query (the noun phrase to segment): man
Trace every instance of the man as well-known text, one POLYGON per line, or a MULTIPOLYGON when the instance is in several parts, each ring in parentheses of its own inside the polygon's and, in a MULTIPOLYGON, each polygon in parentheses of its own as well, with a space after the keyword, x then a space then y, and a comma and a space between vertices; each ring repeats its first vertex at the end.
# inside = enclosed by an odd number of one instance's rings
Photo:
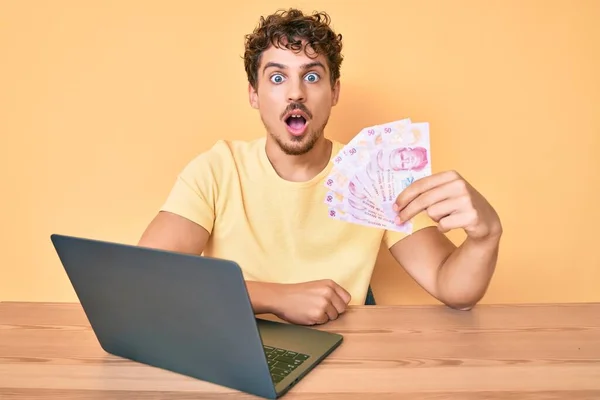
POLYGON ((341 36, 331 30, 327 14, 304 15, 300 11, 293 9, 265 17, 245 42, 245 67, 249 82, 249 102, 259 113, 268 134, 250 142, 222 140, 190 162, 181 173, 161 210, 144 232, 138 245, 235 260, 241 265, 255 313, 272 313, 292 323, 311 325, 334 320, 351 304, 363 304, 382 239, 395 258, 424 289, 449 307, 466 310, 478 302, 486 291, 495 267, 502 228, 497 214, 487 201, 456 172, 443 172, 415 181, 396 199, 397 223, 412 219, 417 230, 410 235, 347 223, 329 218, 323 201, 326 191, 323 183, 332 166, 331 160, 344 145, 325 138, 324 131, 332 109, 340 95, 341 36), (442 234, 452 229, 465 229, 467 239, 458 248, 442 234))

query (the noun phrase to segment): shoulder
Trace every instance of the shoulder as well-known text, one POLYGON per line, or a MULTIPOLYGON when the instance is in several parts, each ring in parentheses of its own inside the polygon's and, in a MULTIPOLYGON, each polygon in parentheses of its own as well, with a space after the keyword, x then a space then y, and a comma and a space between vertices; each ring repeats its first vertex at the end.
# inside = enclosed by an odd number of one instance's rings
POLYGON ((206 150, 198 154, 189 161, 182 171, 182 175, 190 177, 209 173, 214 176, 222 175, 235 168, 235 165, 250 157, 259 153, 262 138, 247 141, 237 140, 219 140, 206 150))
POLYGON ((346 143, 341 142, 337 140, 330 138, 329 139, 332 143, 332 156, 335 155, 341 151, 346 145, 346 143))
POLYGON ((236 140, 230 140, 222 139, 217 141, 210 147, 206 150, 200 153, 191 160, 191 163, 226 163, 234 161, 249 154, 257 152, 262 138, 248 141, 236 140))
POLYGON ((331 141, 332 144, 331 157, 332 162, 335 159, 344 148, 347 144, 341 142, 337 140, 331 138, 327 138, 331 141))

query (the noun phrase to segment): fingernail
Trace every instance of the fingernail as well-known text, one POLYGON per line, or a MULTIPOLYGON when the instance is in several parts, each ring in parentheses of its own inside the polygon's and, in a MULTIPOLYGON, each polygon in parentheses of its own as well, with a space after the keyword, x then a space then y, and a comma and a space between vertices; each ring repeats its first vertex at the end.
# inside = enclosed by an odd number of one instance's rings
POLYGON ((401 225, 402 223, 402 221, 400 217, 396 217, 395 219, 395 223, 398 225, 401 225))
POLYGON ((395 202, 393 205, 393 209, 396 213, 397 212, 399 211, 399 207, 395 202))

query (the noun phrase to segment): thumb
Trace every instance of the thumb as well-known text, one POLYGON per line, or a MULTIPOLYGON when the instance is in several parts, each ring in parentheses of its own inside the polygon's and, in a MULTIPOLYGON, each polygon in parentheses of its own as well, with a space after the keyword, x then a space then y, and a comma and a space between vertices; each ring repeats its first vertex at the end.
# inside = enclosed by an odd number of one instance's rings
POLYGON ((349 304, 351 297, 350 293, 343 288, 343 287, 336 283, 335 288, 336 292, 341 299, 347 304, 349 304))

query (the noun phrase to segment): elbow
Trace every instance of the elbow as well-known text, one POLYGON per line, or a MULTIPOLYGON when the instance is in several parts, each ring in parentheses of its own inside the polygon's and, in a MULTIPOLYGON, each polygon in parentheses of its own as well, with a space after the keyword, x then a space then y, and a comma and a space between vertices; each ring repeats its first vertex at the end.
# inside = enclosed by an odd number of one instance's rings
POLYGON ((483 297, 486 291, 478 290, 477 291, 471 290, 465 290, 461 291, 453 290, 451 291, 447 290, 440 293, 438 299, 442 302, 448 307, 455 310, 462 311, 469 311, 473 309, 479 302, 483 297))
POLYGON ((444 301, 444 304, 448 307, 455 310, 462 311, 469 311, 473 309, 476 305, 478 302, 478 300, 472 299, 461 299, 459 300, 457 299, 452 301, 448 300, 444 301))
POLYGON ((472 304, 468 305, 459 306, 455 307, 456 310, 461 311, 469 311, 473 309, 475 305, 474 304, 470 305, 472 304))
POLYGON ((475 305, 475 304, 455 303, 444 303, 450 308, 459 311, 469 311, 473 309, 475 305))

